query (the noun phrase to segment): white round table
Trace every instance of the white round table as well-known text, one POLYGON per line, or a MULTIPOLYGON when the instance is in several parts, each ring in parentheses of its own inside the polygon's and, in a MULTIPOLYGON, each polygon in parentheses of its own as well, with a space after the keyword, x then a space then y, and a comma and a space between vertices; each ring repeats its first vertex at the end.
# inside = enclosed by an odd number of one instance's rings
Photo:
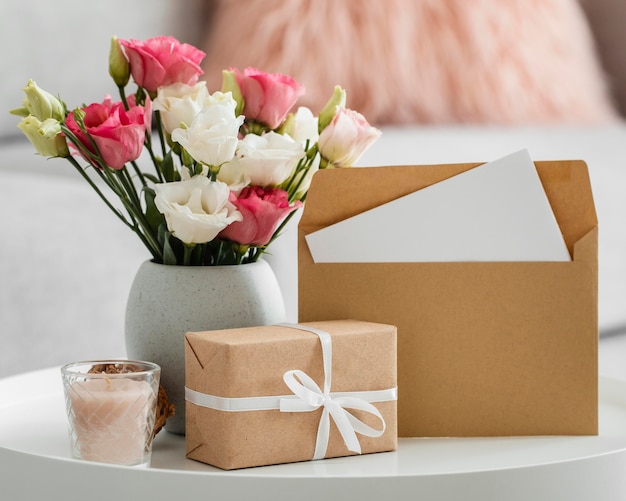
POLYGON ((580 500, 623 501, 626 497, 626 382, 605 378, 600 379, 599 436, 438 439, 400 439, 398 451, 353 457, 226 471, 186 459, 184 437, 162 432, 156 437, 150 468, 134 468, 79 461, 70 457, 63 393, 58 367, 24 374, 0 380, 0 493, 2 498, 13 501, 39 499, 195 499, 314 500, 339 499, 378 500, 387 499, 454 500, 580 500))

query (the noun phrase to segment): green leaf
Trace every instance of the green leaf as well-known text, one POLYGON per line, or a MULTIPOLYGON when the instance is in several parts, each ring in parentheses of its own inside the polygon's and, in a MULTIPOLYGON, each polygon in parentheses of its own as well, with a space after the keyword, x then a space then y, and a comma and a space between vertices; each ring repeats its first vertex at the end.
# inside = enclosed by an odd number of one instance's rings
POLYGON ((144 89, 140 87, 136 90, 135 97, 135 101, 137 105, 145 105, 146 99, 146 93, 144 89))
POLYGON ((169 265, 177 265, 178 263, 177 257, 175 252, 171 244, 171 233, 166 231, 166 234, 163 246, 163 252, 164 264, 169 265))
POLYGON ((179 172, 175 168, 172 153, 171 149, 165 156, 162 161, 161 167, 164 178, 168 182, 180 181, 180 176, 179 172))
POLYGON ((166 225, 163 224, 158 227, 157 233, 157 237, 158 241, 162 248, 163 252, 163 259, 162 264, 171 265, 177 265, 178 263, 176 255, 171 245, 170 240, 171 233, 167 229, 166 225))
POLYGON ((165 219, 164 215, 159 212, 154 202, 155 196, 156 196, 155 191, 151 188, 146 187, 143 191, 146 207, 146 211, 145 213, 148 223, 155 233, 160 227, 165 224, 165 219))
POLYGON ((148 173, 143 173, 143 176, 147 179, 153 183, 157 184, 161 182, 158 177, 152 174, 148 173))
POLYGON ((192 252, 190 263, 193 265, 201 265, 203 264, 202 260, 203 256, 203 246, 204 245, 200 244, 195 246, 192 252))

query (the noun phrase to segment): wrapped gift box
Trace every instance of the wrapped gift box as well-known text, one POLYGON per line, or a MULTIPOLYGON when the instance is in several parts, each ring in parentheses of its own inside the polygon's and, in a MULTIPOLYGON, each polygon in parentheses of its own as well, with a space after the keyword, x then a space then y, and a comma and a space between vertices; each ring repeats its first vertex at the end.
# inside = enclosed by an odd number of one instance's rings
POLYGON ((186 457, 226 469, 230 469, 395 450, 397 446, 397 408, 396 327, 389 325, 349 320, 341 320, 186 333, 185 339, 186 395, 186 457))

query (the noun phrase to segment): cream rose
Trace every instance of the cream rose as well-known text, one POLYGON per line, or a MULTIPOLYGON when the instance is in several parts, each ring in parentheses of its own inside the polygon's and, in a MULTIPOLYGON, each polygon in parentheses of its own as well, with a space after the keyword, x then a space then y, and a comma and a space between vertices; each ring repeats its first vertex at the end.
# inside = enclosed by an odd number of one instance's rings
POLYGON ((318 128, 318 117, 314 116, 311 110, 306 107, 299 107, 296 113, 289 115, 282 129, 283 132, 301 144, 306 145, 307 141, 312 145, 317 142, 319 137, 318 128))
POLYGON ((222 165, 217 175, 217 179, 227 184, 232 192, 237 194, 244 188, 250 185, 250 178, 246 176, 242 166, 236 155, 231 161, 222 165))
POLYGON ((177 128, 173 130, 171 136, 173 141, 178 143, 197 161, 210 166, 218 166, 233 159, 238 143, 239 130, 244 120, 243 116, 235 116, 235 102, 229 94, 216 93, 210 99, 211 103, 197 114, 188 128, 177 128))
POLYGON ((293 172, 299 160, 306 154, 301 144, 295 141, 289 135, 282 135, 272 131, 261 136, 253 134, 248 134, 240 141, 237 152, 238 163, 243 172, 244 177, 250 180, 250 184, 263 187, 277 186, 284 182, 293 172))
POLYGON ((242 220, 242 215, 229 200, 230 190, 225 183, 218 181, 212 181, 204 175, 198 175, 183 181, 155 185, 155 204, 157 208, 165 217, 168 229, 175 237, 188 244, 199 244, 212 241, 223 229, 233 222, 242 220))
POLYGON ((153 109, 160 112, 163 125, 166 131, 170 133, 182 125, 189 126, 202 109, 208 107, 211 103, 211 97, 206 86, 206 82, 202 81, 192 86, 181 83, 178 83, 164 87, 159 87, 156 99, 153 102, 153 109))

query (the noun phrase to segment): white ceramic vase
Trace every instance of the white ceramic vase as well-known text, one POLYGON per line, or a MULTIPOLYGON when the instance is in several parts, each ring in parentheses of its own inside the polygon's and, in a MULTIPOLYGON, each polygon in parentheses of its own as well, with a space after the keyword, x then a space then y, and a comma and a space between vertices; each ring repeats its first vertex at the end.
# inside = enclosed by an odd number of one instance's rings
POLYGON ((184 336, 186 332, 266 325, 285 321, 285 309, 280 287, 273 271, 267 262, 262 259, 254 263, 226 266, 169 266, 147 261, 140 266, 130 290, 126 311, 125 328, 127 354, 129 358, 154 362, 162 367, 161 382, 176 410, 175 415, 168 419, 165 429, 172 433, 185 434, 184 367, 184 336))

